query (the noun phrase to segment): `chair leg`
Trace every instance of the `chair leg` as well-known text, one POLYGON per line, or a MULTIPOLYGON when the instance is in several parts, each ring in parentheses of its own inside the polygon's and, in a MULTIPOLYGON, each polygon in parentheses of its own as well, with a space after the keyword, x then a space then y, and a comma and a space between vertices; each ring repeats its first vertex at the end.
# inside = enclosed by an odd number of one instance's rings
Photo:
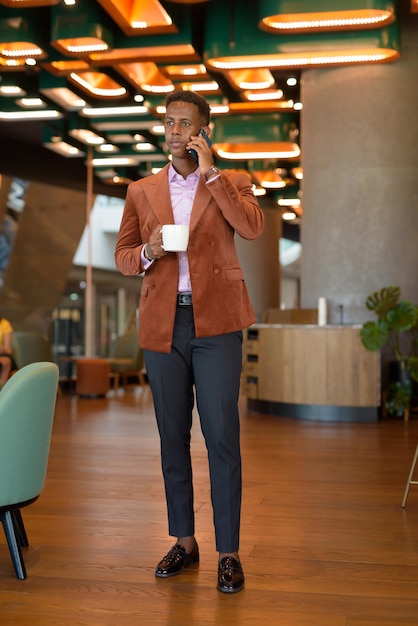
POLYGON ((140 369, 138 373, 138 379, 141 386, 144 387, 146 386, 146 383, 144 374, 144 370, 140 369))
POLYGON ((418 481, 414 481, 413 478, 414 473, 416 464, 418 459, 418 444, 415 451, 415 453, 412 464, 410 470, 406 486, 402 503, 402 507, 403 509, 406 505, 407 497, 408 497, 409 489, 411 485, 418 485, 418 481))
POLYGON ((110 372, 110 374, 111 388, 112 388, 116 391, 118 390, 119 386, 119 379, 120 377, 118 372, 110 372))
POLYGON ((28 547, 29 544, 26 532, 21 513, 20 509, 16 509, 12 511, 12 516, 14 524, 15 532, 16 535, 19 540, 20 547, 28 547))
POLYGON ((16 538, 13 517, 11 511, 4 511, 0 513, 1 522, 3 526, 14 567, 17 577, 21 580, 26 579, 26 571, 19 543, 16 538))

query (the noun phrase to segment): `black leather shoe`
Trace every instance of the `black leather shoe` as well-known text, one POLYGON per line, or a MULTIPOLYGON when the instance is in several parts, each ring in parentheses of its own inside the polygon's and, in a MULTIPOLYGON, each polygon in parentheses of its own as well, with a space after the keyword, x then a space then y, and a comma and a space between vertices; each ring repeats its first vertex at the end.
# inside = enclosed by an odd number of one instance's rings
POLYGON ((242 590, 244 587, 245 578, 243 572, 242 567, 239 561, 233 557, 227 556, 220 560, 218 568, 218 590, 225 593, 236 593, 242 590))
POLYGON ((160 561, 156 568, 155 573, 156 576, 166 578, 180 574, 185 569, 191 565, 199 562, 199 550, 196 542, 193 550, 189 555, 183 546, 176 544, 172 547, 165 557, 160 561))

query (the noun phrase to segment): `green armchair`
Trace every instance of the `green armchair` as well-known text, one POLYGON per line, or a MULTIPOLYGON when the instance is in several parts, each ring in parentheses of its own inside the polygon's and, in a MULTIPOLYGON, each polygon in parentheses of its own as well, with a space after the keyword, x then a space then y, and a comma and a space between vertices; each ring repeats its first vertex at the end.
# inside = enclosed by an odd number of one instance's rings
POLYGON ((49 361, 53 362, 51 346, 49 340, 41 334, 36 332, 22 331, 14 331, 12 335, 12 346, 13 356, 18 368, 20 368, 30 363, 41 361, 49 361))
POLYGON ((20 579, 26 579, 26 571, 21 548, 29 546, 21 514, 20 509, 35 502, 38 498, 44 486, 48 461, 52 427, 57 395, 59 372, 57 364, 49 362, 38 362, 24 366, 9 379, 0 392, 0 516, 16 575, 20 579))
POLYGON ((110 351, 110 368, 112 376, 114 379, 114 387, 118 388, 120 382, 125 388, 128 383, 129 378, 136 378, 141 386, 145 386, 145 372, 143 352, 139 344, 138 331, 130 331, 121 335, 112 343, 110 351))

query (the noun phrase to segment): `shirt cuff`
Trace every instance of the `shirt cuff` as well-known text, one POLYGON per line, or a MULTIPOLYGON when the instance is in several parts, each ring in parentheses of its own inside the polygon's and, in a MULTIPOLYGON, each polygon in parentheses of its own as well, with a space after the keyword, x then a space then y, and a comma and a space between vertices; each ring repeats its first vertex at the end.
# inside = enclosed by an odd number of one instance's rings
POLYGON ((218 174, 212 177, 208 180, 207 179, 206 184, 209 184, 215 180, 219 178, 220 178, 220 174, 218 174))
POLYGON ((145 271, 153 264, 154 260, 149 260, 145 255, 145 248, 146 246, 144 245, 141 250, 141 256, 140 254, 141 260, 141 262, 145 271))

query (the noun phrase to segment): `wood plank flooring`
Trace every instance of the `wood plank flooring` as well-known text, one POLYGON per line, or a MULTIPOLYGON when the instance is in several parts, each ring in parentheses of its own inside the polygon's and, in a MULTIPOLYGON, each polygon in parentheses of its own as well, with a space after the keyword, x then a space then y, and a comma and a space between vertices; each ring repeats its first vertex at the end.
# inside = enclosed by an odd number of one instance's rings
POLYGON ((215 552, 206 455, 197 415, 193 429, 193 444, 197 533, 201 555, 200 565, 168 580, 154 578, 154 566, 173 543, 168 536, 158 440, 150 391, 139 388, 111 394, 106 399, 82 399, 66 394, 58 397, 46 487, 37 503, 22 511, 31 546, 24 551, 28 578, 21 582, 15 577, 3 533, 0 537, 0 622, 2 626, 254 626, 418 626, 418 487, 412 486, 405 510, 400 505, 418 437, 418 421, 385 420, 377 424, 336 424, 265 416, 247 412, 244 398, 241 402, 244 493, 242 516, 241 556, 246 576, 246 589, 238 595, 223 595, 216 590, 217 556, 215 552))

